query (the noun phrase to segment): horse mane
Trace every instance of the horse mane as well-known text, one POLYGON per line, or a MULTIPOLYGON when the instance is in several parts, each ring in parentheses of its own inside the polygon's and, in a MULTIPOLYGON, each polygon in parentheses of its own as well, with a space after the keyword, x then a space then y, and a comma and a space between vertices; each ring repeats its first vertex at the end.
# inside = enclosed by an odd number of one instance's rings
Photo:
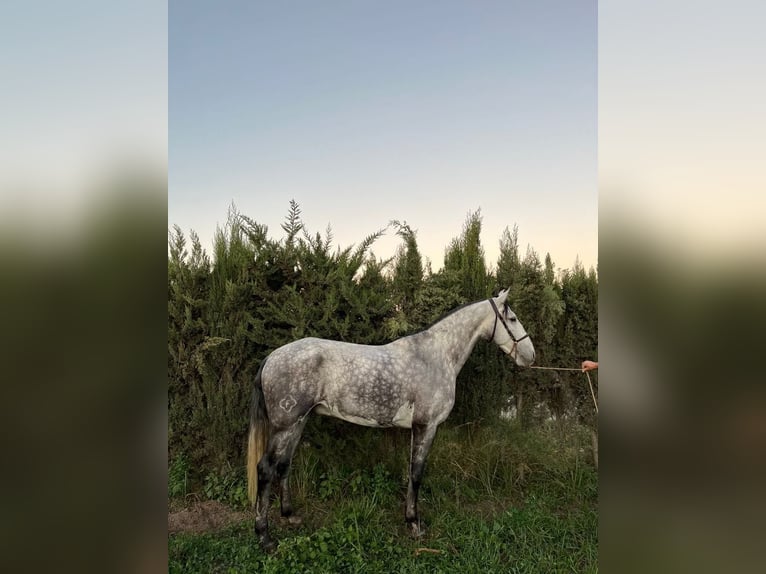
POLYGON ((444 320, 448 317, 469 306, 482 301, 481 299, 476 301, 470 301, 462 304, 452 309, 441 316, 435 320, 427 326, 407 336, 419 335, 417 334, 423 333, 429 330, 434 326, 444 320))
POLYGON ((427 330, 448 317, 454 314, 468 306, 472 305, 480 301, 471 301, 462 304, 452 309, 432 322, 425 328, 422 330, 427 330))
MULTIPOLYGON (((427 326, 411 334, 405 336, 410 336, 419 334, 429 330, 434 326, 453 314, 456 313, 469 306, 487 300, 485 299, 481 299, 479 300, 466 302, 452 309, 433 321, 427 326)), ((506 300, 502 306, 502 310, 504 317, 507 313, 510 306, 506 300)), ((496 296, 490 296, 490 298, 494 298, 496 296)))

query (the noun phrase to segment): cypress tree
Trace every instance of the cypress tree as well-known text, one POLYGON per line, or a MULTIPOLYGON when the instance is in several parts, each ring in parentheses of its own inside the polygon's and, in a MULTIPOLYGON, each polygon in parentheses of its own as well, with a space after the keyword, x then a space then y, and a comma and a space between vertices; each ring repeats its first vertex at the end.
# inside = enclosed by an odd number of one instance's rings
MULTIPOLYGON (((549 254, 546 258, 546 265, 544 269, 538 255, 532 247, 528 246, 526 255, 520 267, 519 281, 512 292, 515 309, 535 344, 536 354, 536 362, 543 365, 547 364, 552 354, 552 348, 558 322, 564 310, 564 306, 554 281, 553 266, 549 254)), ((547 414, 538 407, 547 403, 546 399, 557 379, 557 374, 547 371, 533 371, 528 369, 520 371, 515 379, 516 406, 523 425, 529 425, 538 421, 547 414)))
POLYGON ((394 313, 387 323, 387 333, 390 339, 413 333, 416 329, 416 324, 413 320, 417 298, 423 283, 424 278, 422 258, 417 245, 416 232, 406 222, 402 223, 394 220, 390 224, 397 229, 397 235, 403 239, 403 243, 399 246, 394 262, 394 267, 390 290, 394 313))

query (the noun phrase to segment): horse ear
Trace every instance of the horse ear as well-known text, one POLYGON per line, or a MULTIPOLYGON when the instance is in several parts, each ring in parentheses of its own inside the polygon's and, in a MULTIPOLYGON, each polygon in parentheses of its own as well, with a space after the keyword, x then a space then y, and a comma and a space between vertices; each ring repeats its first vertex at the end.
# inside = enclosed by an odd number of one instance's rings
POLYGON ((501 304, 505 303, 506 300, 509 292, 510 287, 509 289, 505 289, 500 292, 497 298, 501 304))

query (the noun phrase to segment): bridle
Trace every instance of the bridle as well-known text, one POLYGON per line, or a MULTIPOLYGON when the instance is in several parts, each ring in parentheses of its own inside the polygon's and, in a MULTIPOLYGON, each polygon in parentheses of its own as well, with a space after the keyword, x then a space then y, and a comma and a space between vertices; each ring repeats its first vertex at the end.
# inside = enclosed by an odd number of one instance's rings
POLYGON ((510 337, 513 341, 513 346, 509 354, 513 353, 518 343, 525 339, 529 337, 528 332, 518 339, 516 339, 505 322, 492 298, 489 298, 488 300, 492 307, 494 311, 495 315, 495 320, 490 340, 494 340, 494 335, 495 335, 498 319, 510 337))

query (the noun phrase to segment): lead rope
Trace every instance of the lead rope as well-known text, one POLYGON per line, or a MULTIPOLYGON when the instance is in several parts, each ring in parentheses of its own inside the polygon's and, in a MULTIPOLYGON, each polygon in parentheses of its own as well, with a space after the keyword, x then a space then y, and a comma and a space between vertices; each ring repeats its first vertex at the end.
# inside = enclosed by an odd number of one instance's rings
POLYGON ((598 407, 592 383, 591 379, 589 375, 588 371, 584 371, 580 368, 564 368, 537 366, 532 366, 528 368, 535 369, 547 370, 566 371, 581 371, 586 375, 588 382, 596 413, 598 415, 598 407))

